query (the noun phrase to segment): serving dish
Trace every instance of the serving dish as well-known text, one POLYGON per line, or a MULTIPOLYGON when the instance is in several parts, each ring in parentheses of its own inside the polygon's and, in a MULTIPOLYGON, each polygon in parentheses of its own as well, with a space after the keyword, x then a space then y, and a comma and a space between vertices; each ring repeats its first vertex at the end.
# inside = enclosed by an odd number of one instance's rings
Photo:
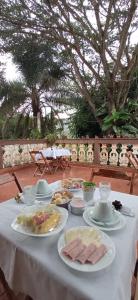
POLYGON ((68 179, 63 179, 61 182, 62 189, 63 188, 67 189, 73 192, 78 191, 82 189, 82 184, 84 180, 81 178, 66 178, 68 179))
POLYGON ((51 203, 56 205, 60 207, 64 207, 64 208, 68 209, 68 206, 73 196, 73 195, 70 191, 66 190, 58 190, 60 191, 56 191, 53 195, 51 201, 51 203))
POLYGON ((82 215, 86 206, 85 200, 84 202, 81 198, 77 197, 73 197, 73 198, 70 203, 70 210, 72 213, 73 214, 78 215, 82 215))
POLYGON ((32 207, 28 207, 23 210, 13 221, 11 225, 12 229, 22 234, 29 235, 27 236, 41 237, 45 237, 53 235, 59 233, 64 227, 67 221, 68 215, 68 213, 66 209, 50 204, 46 205, 35 205, 32 207), (43 231, 44 228, 44 233, 43 231))

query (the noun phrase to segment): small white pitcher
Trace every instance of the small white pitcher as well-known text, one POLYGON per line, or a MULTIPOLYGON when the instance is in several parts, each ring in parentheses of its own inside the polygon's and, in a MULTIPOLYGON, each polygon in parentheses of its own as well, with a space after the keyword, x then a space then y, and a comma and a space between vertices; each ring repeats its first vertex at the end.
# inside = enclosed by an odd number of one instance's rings
POLYGON ((23 194, 21 198, 22 202, 27 205, 33 205, 35 200, 35 192, 32 187, 33 186, 29 185, 23 188, 23 194))

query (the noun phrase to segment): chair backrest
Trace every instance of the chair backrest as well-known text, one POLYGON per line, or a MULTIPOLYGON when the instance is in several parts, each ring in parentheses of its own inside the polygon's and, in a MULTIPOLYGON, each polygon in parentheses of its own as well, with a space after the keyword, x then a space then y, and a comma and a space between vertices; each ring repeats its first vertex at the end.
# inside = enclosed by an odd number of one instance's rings
POLYGON ((128 151, 127 153, 126 151, 126 156, 128 159, 130 163, 133 167, 134 168, 137 170, 138 170, 138 161, 136 157, 132 152, 128 151))
POLYGON ((34 163, 35 162, 36 163, 37 162, 36 157, 37 154, 39 154, 39 151, 35 150, 31 150, 33 151, 29 151, 31 157, 34 163))
POLYGON ((16 175, 14 174, 16 173, 6 173, 1 175, 0 176, 0 185, 1 185, 14 181, 18 188, 20 192, 22 192, 22 188, 18 180, 16 175))
POLYGON ((45 165, 49 165, 49 160, 44 156, 42 152, 39 152, 40 158, 41 159, 44 161, 45 165))

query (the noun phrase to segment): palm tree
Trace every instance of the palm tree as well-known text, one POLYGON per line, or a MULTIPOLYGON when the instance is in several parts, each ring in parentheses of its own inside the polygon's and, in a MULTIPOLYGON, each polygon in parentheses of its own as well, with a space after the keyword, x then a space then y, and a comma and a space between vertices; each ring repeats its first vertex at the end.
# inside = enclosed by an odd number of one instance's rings
MULTIPOLYGON (((63 102, 59 96, 59 83, 65 75, 63 68, 63 63, 61 59, 57 55, 57 53, 53 45, 48 44, 27 38, 23 39, 18 43, 14 41, 7 49, 10 50, 13 56, 13 61, 17 66, 22 76, 22 81, 17 82, 5 83, 0 87, 1 113, 6 112, 8 120, 14 115, 16 111, 20 112, 20 120, 22 119, 21 115, 28 114, 32 114, 33 118, 33 129, 37 129, 41 133, 44 112, 44 108, 48 106, 57 114, 57 109, 55 109, 53 104, 57 103, 62 106, 63 102)), ((4 122, 5 125, 8 122, 4 122)), ((4 129, 3 134, 4 136, 4 129)))
POLYGON ((12 51, 14 61, 17 65, 23 76, 24 82, 27 92, 27 98, 31 100, 31 104, 34 120, 34 127, 38 127, 39 121, 39 117, 41 120, 42 112, 42 103, 46 102, 50 99, 50 95, 51 89, 53 90, 58 83, 58 82, 64 75, 63 69, 61 69, 61 62, 57 56, 54 48, 52 45, 37 41, 33 39, 27 38, 23 38, 20 44, 14 44, 12 51), (42 101, 42 97, 46 101, 42 101), (47 91, 47 96, 46 94, 47 91), (48 94, 49 91, 49 96, 48 94))

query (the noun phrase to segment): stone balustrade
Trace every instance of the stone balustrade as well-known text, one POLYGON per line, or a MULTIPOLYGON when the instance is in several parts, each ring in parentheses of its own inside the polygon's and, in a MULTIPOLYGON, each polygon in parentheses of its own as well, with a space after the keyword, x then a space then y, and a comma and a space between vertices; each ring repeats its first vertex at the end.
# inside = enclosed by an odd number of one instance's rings
MULTIPOLYGON (((134 154, 138 155, 138 139, 134 138, 135 139, 125 138, 97 138, 93 139, 70 139, 62 140, 60 139, 56 141, 56 147, 65 147, 71 150, 71 157, 71 162, 90 163, 117 166, 129 166, 128 160, 125 154, 128 148, 132 150, 134 154)), ((16 165, 22 165, 31 162, 31 158, 29 152, 34 149, 39 150, 46 148, 48 145, 46 140, 31 140, 25 139, 27 140, 0 140, 0 168, 12 167, 16 165)))

